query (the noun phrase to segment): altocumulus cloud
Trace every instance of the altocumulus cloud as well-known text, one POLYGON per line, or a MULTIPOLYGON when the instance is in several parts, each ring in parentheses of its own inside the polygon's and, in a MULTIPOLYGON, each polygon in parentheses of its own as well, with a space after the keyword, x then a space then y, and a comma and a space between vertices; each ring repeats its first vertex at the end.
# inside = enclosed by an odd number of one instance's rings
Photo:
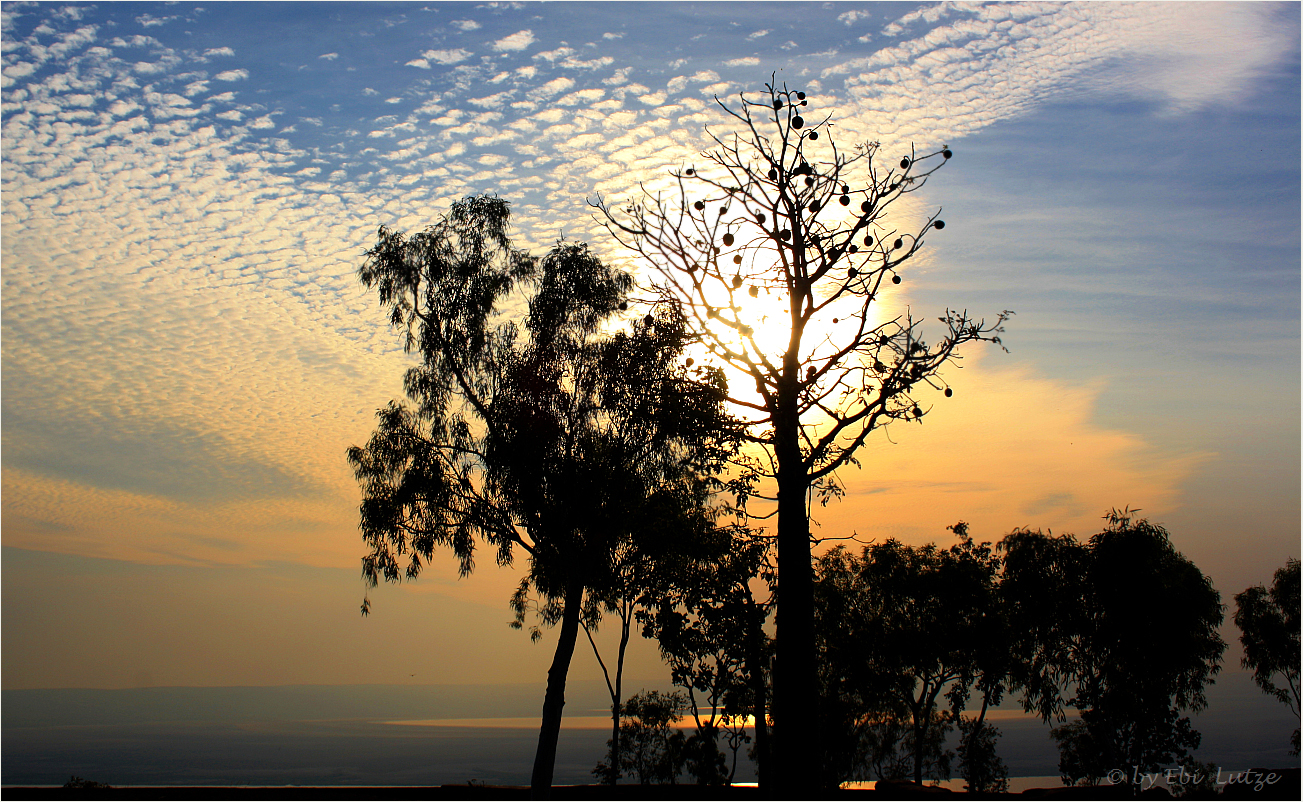
POLYGON ((524 50, 536 41, 536 40, 531 30, 523 30, 493 42, 492 48, 498 52, 519 51, 524 50))
MULTIPOLYGON (((269 98, 276 83, 242 43, 191 51, 175 25, 144 26, 110 6, 73 15, 42 5, 1 10, 4 161, 3 221, 6 544, 149 559, 233 558, 203 551, 203 538, 240 537, 250 552, 352 565, 356 488, 340 455, 369 434, 375 406, 401 393, 398 379, 409 362, 354 279, 359 256, 381 223, 410 231, 427 223, 454 197, 493 190, 514 201, 521 244, 544 248, 560 230, 611 251, 583 203, 600 194, 617 203, 642 181, 651 190, 668 186, 667 172, 707 146, 701 123, 729 132, 709 95, 742 89, 741 74, 684 68, 687 64, 766 65, 805 87, 817 109, 835 114, 841 141, 948 142, 1026 112, 1057 91, 1108 91, 1161 100, 1177 111, 1224 99, 1282 56, 1292 39, 1274 28, 1270 10, 1238 4, 1182 13, 1161 5, 1009 5, 933 9, 886 23, 887 47, 834 53, 823 39, 754 57, 755 41, 788 41, 768 29, 736 34, 737 51, 718 53, 708 38, 690 46, 674 70, 625 63, 621 52, 639 37, 592 34, 594 48, 565 45, 566 33, 531 19, 549 9, 504 10, 482 57, 476 57, 464 26, 442 32, 468 48, 411 39, 385 58, 420 69, 366 75, 330 103, 307 109, 269 98), (11 513, 63 532, 8 524, 11 513), (1138 64, 1157 69, 1158 82, 1141 83, 1138 64), (229 67, 209 76, 204 60, 218 57, 229 67), (1177 65, 1195 70, 1199 80, 1179 82, 1177 65), (322 547, 324 531, 344 546, 322 547)), ((1093 453, 1110 460, 1134 445, 1113 437, 1093 453)), ((846 35, 834 12, 811 7, 827 28, 846 35)), ((1181 468, 1164 465, 1151 478, 1170 483, 1181 468)))

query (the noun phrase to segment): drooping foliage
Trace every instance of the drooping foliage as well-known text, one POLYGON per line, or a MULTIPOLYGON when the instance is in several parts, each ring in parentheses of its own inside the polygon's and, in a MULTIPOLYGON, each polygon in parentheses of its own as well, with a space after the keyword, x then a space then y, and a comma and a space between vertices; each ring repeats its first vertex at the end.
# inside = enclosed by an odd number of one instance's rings
MULTIPOLYGON (((1270 589, 1259 585, 1248 588, 1235 596, 1236 608, 1234 620, 1241 633, 1240 640, 1244 650, 1242 666, 1253 670, 1254 681, 1262 690, 1290 707, 1297 719, 1300 715, 1300 561, 1291 559, 1275 572, 1270 589)), ((1300 731, 1297 727, 1291 737, 1292 753, 1298 756, 1300 749, 1300 731)))
POLYGON ((767 768, 769 679, 772 642, 764 628, 772 607, 773 572, 769 562, 770 542, 741 527, 704 519, 696 529, 681 529, 676 537, 669 540, 649 580, 648 598, 637 613, 645 636, 657 640, 661 655, 670 668, 672 682, 686 691, 697 732, 689 742, 689 769, 700 784, 721 784, 733 780, 740 748, 752 740, 746 730, 749 719, 755 727, 757 765, 762 779, 767 768), (727 765, 717 744, 722 737, 733 756, 727 765), (764 587, 762 596, 753 585, 764 587))
POLYGON ((893 539, 864 547, 859 556, 838 545, 816 562, 816 600, 825 729, 839 734, 823 758, 823 783, 832 787, 847 779, 897 779, 903 766, 908 765, 906 776, 920 783, 927 777, 948 777, 953 755, 944 749, 945 736, 959 719, 975 686, 982 695, 982 716, 1003 690, 1005 669, 997 649, 1004 639, 997 595, 1000 563, 987 543, 974 543, 962 522, 952 527, 960 541, 946 550, 931 544, 914 548, 893 539))
POLYGON ((1205 691, 1218 672, 1224 644, 1216 631, 1222 620, 1221 600, 1206 576, 1174 548, 1164 528, 1125 511, 1112 510, 1104 529, 1086 542, 1029 529, 1015 529, 994 548, 972 540, 964 523, 951 527, 959 541, 948 549, 887 541, 867 546, 858 554, 837 546, 818 560, 816 593, 822 704, 820 726, 830 734, 820 767, 820 782, 829 787, 845 780, 943 777, 956 764, 971 790, 996 791, 1006 786, 1008 770, 995 751, 999 730, 986 722, 986 713, 1008 693, 1018 694, 1025 710, 1064 723, 1068 707, 1081 710, 1081 719, 1054 729, 1066 782, 1096 782, 1118 766, 1134 766, 1142 773, 1190 763, 1189 753, 1201 740, 1186 714, 1206 707, 1205 691), (945 735, 957 725, 960 739, 954 755, 945 750, 945 735))
POLYGON ((348 457, 364 490, 360 529, 371 550, 362 563, 368 585, 417 576, 439 547, 452 550, 464 575, 474 570, 476 543, 491 545, 499 565, 511 565, 519 548, 530 562, 513 602, 519 626, 532 602, 546 623, 562 623, 545 699, 533 784, 538 792, 550 786, 565 685, 586 592, 610 586, 620 544, 628 540, 647 507, 670 494, 702 501, 731 447, 732 430, 722 405, 726 390, 719 370, 688 374, 681 354, 689 339, 682 319, 668 309, 623 332, 606 331, 632 284, 627 275, 604 266, 584 245, 561 242, 541 259, 512 248, 507 233, 510 208, 501 198, 475 197, 456 202, 440 222, 411 237, 383 228, 358 274, 363 284, 376 290, 393 326, 403 331, 405 348, 418 350, 422 361, 407 372, 404 385, 411 404, 393 403, 379 413, 379 426, 366 446, 351 448, 348 457), (523 306, 526 313, 515 319, 508 311, 523 306))
POLYGON ((1165 529, 1126 510, 1113 510, 1106 516, 1107 526, 1083 545, 1070 536, 1057 538, 1025 530, 1017 531, 1001 545, 1006 554, 1005 592, 1015 644, 1013 676, 1024 690, 1024 707, 1061 720, 1065 705, 1081 710, 1081 721, 1060 729, 1061 771, 1066 779, 1091 781, 1101 768, 1134 767, 1143 774, 1183 761, 1202 739, 1183 712, 1197 712, 1207 707, 1205 688, 1214 681, 1225 645, 1216 630, 1223 620, 1223 605, 1209 578, 1173 547, 1165 529))
MULTIPOLYGON (((682 732, 671 728, 687 712, 690 702, 681 692, 664 693, 655 690, 636 694, 623 704, 621 709, 620 737, 624 745, 618 756, 618 772, 636 778, 640 785, 663 784, 676 784, 687 759, 685 752, 686 740, 682 732)), ((607 761, 599 764, 593 771, 594 776, 607 777, 613 772, 609 763, 614 753, 608 753, 607 761)))

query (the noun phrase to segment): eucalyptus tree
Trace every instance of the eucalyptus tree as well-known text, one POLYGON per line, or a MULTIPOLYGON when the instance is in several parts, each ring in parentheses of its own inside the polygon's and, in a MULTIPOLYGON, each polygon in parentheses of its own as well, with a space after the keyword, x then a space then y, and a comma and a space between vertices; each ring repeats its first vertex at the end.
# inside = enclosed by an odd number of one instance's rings
POLYGON ((832 748, 824 758, 826 784, 833 786, 846 779, 869 779, 858 775, 870 762, 880 769, 893 746, 882 742, 884 733, 899 733, 910 762, 909 776, 918 784, 931 772, 948 777, 952 755, 944 750, 945 735, 957 721, 967 721, 966 742, 980 732, 989 703, 998 703, 1006 669, 991 646, 1003 640, 998 594, 1000 561, 987 543, 974 543, 962 522, 950 528, 959 536, 959 543, 944 549, 932 544, 913 547, 892 539, 864 547, 858 556, 839 545, 816 560, 816 604, 824 694, 829 700, 829 723, 849 736, 842 739, 853 754, 849 760, 832 748), (974 687, 983 695, 980 715, 974 719, 960 719, 974 687))
MULTIPOLYGON (((1250 587, 1235 596, 1236 608, 1234 620, 1241 633, 1240 640, 1244 650, 1242 666, 1253 670, 1254 680, 1261 690, 1289 706, 1296 718, 1300 718, 1300 561, 1291 559, 1274 573, 1272 585, 1269 589, 1261 585, 1250 587)), ((1296 756, 1300 750, 1300 730, 1296 728, 1291 738, 1292 751, 1296 756)))
MULTIPOLYGON (((966 342, 997 342, 1008 311, 990 323, 950 309, 939 319, 945 330, 929 345, 919 321, 910 312, 878 314, 929 234, 946 226, 934 213, 918 224, 892 210, 953 156, 948 148, 901 154, 884 167, 877 142, 840 149, 828 115, 816 116, 805 93, 771 81, 758 96, 740 95, 736 106, 716 101, 740 132, 730 138, 709 133, 716 146, 703 155, 704 169, 689 165, 672 171, 673 190, 655 194, 643 189, 641 196, 618 209, 599 198, 593 203, 609 232, 649 267, 651 301, 681 311, 690 332, 714 359, 740 373, 754 394, 732 393, 729 402, 749 415, 746 439, 765 454, 744 465, 751 479, 770 478, 776 482, 778 567, 781 584, 775 687, 776 728, 804 720, 817 705, 809 501, 814 490, 824 501, 842 492, 835 476, 873 431, 892 422, 919 422, 927 414, 930 392, 953 395, 939 373, 966 342)), ((781 740, 780 783, 793 792, 815 757, 817 738, 793 735, 781 740)))
POLYGON ((1022 689, 1025 709, 1062 721, 1066 706, 1081 710, 1081 721, 1056 729, 1061 751, 1060 768, 1066 779, 1096 778, 1102 769, 1128 766, 1147 773, 1186 759, 1202 740, 1184 712, 1198 712, 1207 706, 1205 691, 1218 674, 1225 645, 1218 633, 1224 608, 1210 579, 1174 548, 1165 529, 1125 509, 1109 511, 1104 529, 1082 544, 1070 535, 1056 537, 1029 530, 1016 530, 1001 545, 1006 555, 1002 590, 1008 610, 1012 649, 1011 684, 1022 689))
POLYGON ((718 372, 689 378, 680 357, 688 338, 682 321, 669 310, 645 318, 629 332, 605 333, 631 285, 629 277, 602 264, 584 245, 561 242, 540 260, 512 247, 508 234, 509 206, 502 198, 479 196, 457 201, 439 222, 410 237, 383 227, 358 274, 364 286, 375 289, 392 325, 403 332, 405 348, 418 350, 422 361, 407 371, 404 384, 410 403, 392 402, 379 413, 379 425, 365 447, 351 447, 347 456, 364 491, 360 530, 371 551, 362 560, 367 584, 416 578, 438 548, 451 549, 463 576, 474 570, 477 541, 492 548, 498 565, 511 565, 519 549, 530 563, 513 603, 523 619, 523 597, 536 593, 546 619, 561 624, 549 674, 531 784, 538 795, 550 788, 568 673, 587 591, 610 584, 614 556, 631 520, 657 490, 699 481, 721 463, 728 451, 723 379, 718 372), (505 310, 526 307, 519 322, 505 310))
MULTIPOLYGON (((681 692, 663 693, 654 690, 636 694, 622 706, 620 729, 625 746, 619 756, 619 765, 614 773, 626 772, 637 777, 640 785, 663 784, 676 784, 686 762, 686 739, 682 732, 671 729, 687 712, 689 701, 681 692)), ((603 761, 592 772, 599 777, 610 777, 612 768, 603 761)))
POLYGON ((738 750, 751 739, 745 730, 750 721, 755 731, 758 779, 767 784, 768 758, 768 679, 772 643, 764 629, 773 605, 773 572, 769 562, 771 542, 740 525, 721 525, 712 519, 695 529, 680 529, 649 577, 649 599, 637 613, 645 636, 657 639, 663 660, 670 666, 672 681, 687 693, 696 728, 690 765, 699 783, 714 784, 731 781, 736 772, 738 750), (732 754, 731 767, 723 769, 717 743, 722 734, 732 754), (768 594, 760 597, 753 585, 768 585, 768 594))
MULTIPOLYGON (((683 549, 700 551, 702 545, 713 540, 708 534, 714 530, 719 508, 710 503, 711 485, 688 474, 691 483, 659 487, 629 519, 626 535, 615 548, 610 581, 591 589, 586 598, 581 617, 581 624, 602 672, 611 702, 612 731, 607 758, 596 773, 608 784, 616 784, 626 764, 623 759, 622 712, 623 675, 627 648, 638 621, 663 601, 662 589, 669 565, 681 565, 683 549), (612 664, 608 665, 593 635, 604 617, 614 616, 618 622, 619 634, 612 664)), ((519 614, 525 609, 520 596, 528 591, 522 587, 515 603, 519 614)))

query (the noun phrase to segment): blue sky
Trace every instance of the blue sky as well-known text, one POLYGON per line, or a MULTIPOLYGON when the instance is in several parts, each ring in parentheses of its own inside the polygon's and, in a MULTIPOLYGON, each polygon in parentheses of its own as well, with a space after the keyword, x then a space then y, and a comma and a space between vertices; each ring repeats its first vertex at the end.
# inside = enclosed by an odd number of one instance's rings
POLYGON ((1005 340, 1012 353, 975 349, 947 379, 957 394, 920 427, 894 429, 866 446, 864 470, 847 473, 848 499, 818 512, 823 533, 933 540, 960 517, 990 540, 1022 524, 1091 535, 1107 507, 1129 504, 1162 523, 1228 598, 1299 553, 1299 6, 1273 3, 1007 4, 820 3, 14 4, 3 5, 2 112, 4 687, 408 681, 413 672, 337 654, 390 648, 407 625, 436 627, 445 642, 493 644, 463 668, 422 666, 424 681, 502 680, 503 663, 545 665, 546 650, 500 625, 516 573, 486 568, 462 583, 443 565, 415 585, 379 590, 372 619, 359 621, 357 490, 342 455, 371 432, 374 411, 399 394, 406 356, 354 274, 379 225, 417 230, 459 196, 492 191, 512 201, 519 244, 541 251, 562 233, 637 271, 594 221, 586 201, 652 187, 707 146, 703 126, 726 130, 713 100, 760 89, 773 72, 833 117, 839 142, 881 141, 884 156, 947 143, 957 154, 900 215, 944 211, 946 222, 889 302, 932 318, 949 305, 988 315, 1016 309, 1005 340), (109 644, 116 635, 152 644, 150 654, 76 659, 78 642, 109 644), (237 657, 233 633, 252 628, 277 669, 237 657), (206 635, 170 648, 191 619, 206 635), (335 644, 304 657, 303 641, 335 644))

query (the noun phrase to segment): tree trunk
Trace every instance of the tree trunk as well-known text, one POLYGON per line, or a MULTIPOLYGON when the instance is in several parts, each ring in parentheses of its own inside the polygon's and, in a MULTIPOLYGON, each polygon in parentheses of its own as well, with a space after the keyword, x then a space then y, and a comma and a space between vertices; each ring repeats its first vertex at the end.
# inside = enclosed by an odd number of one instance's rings
POLYGON ((920 722, 919 716, 915 713, 913 722, 914 736, 914 782, 920 785, 923 783, 923 762, 924 756, 923 737, 925 733, 925 725, 920 722))
POLYGON ((818 765, 821 748, 817 709, 818 702, 813 609, 813 578, 806 497, 809 489, 809 480, 797 437, 799 422, 795 417, 795 393, 793 389, 791 404, 777 422, 775 451, 778 458, 778 533, 779 601, 777 614, 778 654, 775 669, 775 740, 780 745, 775 754, 776 790, 785 798, 805 798, 818 765))
POLYGON ((612 701, 612 715, 613 725, 609 758, 610 762, 607 779, 609 785, 617 785, 620 772, 620 744, 619 740, 620 706, 618 701, 612 701))
POLYGON ((584 589, 582 584, 574 583, 566 589, 562 622, 553 662, 548 673, 548 682, 542 714, 542 721, 531 781, 531 797, 535 799, 545 799, 549 797, 553 776, 555 759, 564 704, 565 685, 577 637, 581 606, 584 589))
POLYGON ((621 750, 620 735, 620 715, 622 674, 627 645, 630 637, 631 611, 621 610, 622 627, 617 659, 614 687, 613 709, 613 730, 610 756, 611 762, 610 785, 617 784, 620 773, 620 754, 621 750))

